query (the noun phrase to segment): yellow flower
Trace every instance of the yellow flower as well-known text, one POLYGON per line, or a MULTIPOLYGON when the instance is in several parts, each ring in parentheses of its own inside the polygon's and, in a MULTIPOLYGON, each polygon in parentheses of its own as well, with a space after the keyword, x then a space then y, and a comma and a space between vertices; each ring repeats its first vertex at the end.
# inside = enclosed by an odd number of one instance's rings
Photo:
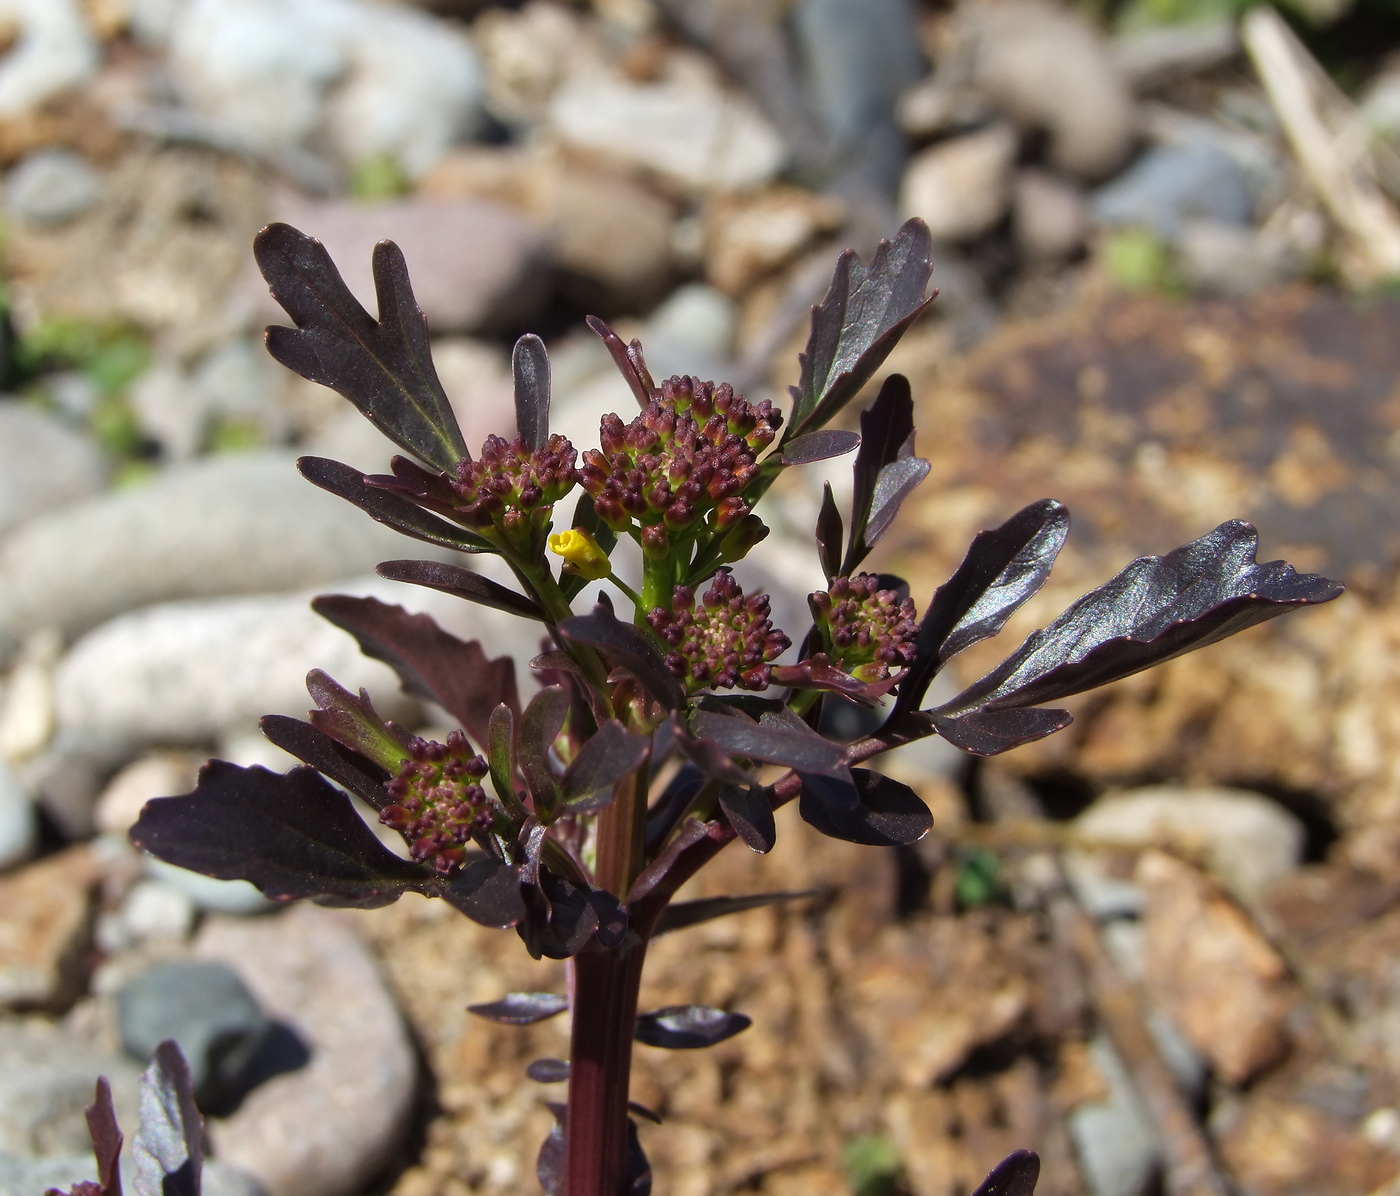
POLYGON ((548 546, 552 552, 562 557, 571 571, 590 580, 600 580, 609 576, 612 571, 607 555, 588 532, 578 527, 570 530, 549 535, 548 546))

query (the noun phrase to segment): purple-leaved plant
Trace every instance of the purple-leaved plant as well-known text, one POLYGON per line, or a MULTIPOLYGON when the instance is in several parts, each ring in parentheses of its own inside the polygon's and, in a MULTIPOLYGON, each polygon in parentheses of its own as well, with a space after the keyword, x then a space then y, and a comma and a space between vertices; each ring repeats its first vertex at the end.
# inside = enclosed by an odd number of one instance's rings
MULTIPOLYGON (((538 1060, 529 1074, 568 1082, 568 1097, 539 1156, 539 1177, 550 1196, 644 1196, 652 1184, 628 1097, 632 1041, 690 1049, 719 1042, 749 1025, 743 1014, 691 1005, 638 1014, 638 991, 648 943, 655 935, 792 896, 774 893, 671 904, 679 887, 735 837, 759 853, 774 847, 774 809, 796 798, 801 816, 825 834, 867 845, 910 845, 929 831, 933 818, 915 791, 863 765, 892 748, 935 734, 977 755, 993 755, 1064 728, 1071 715, 1049 703, 1118 679, 1291 610, 1335 598, 1342 587, 1279 562, 1257 564, 1255 529, 1233 521, 1162 557, 1141 557, 1034 634, 986 676, 937 706, 923 706, 930 682, 952 656, 997 632, 1045 580, 1069 527, 1064 506, 1041 500, 975 538, 962 564, 919 615, 903 581, 859 569, 930 465, 916 455, 909 382, 891 375, 852 433, 828 428, 931 300, 929 230, 912 220, 865 265, 847 250, 820 305, 786 412, 696 377, 653 381, 640 346, 590 318, 636 398, 637 414, 604 416, 597 447, 582 451, 549 430, 550 368, 541 340, 526 335, 514 346, 515 436, 494 436, 472 457, 431 363, 428 332, 397 247, 385 241, 374 250, 377 321, 353 298, 320 242, 278 223, 257 236, 256 261, 296 328, 269 328, 268 351, 290 369, 339 391, 404 451, 378 476, 320 458, 302 458, 302 474, 404 534, 465 555, 499 554, 519 583, 512 589, 461 565, 405 560, 379 566, 384 577, 425 585, 538 622, 551 647, 529 663, 548 683, 522 706, 512 663, 443 632, 431 619, 370 598, 319 597, 314 608, 395 669, 408 693, 437 702, 461 724, 445 743, 428 742, 379 717, 370 700, 313 671, 310 719, 264 718, 266 737, 307 763, 283 775, 211 760, 192 794, 150 801, 130 835, 137 846, 171 863, 224 879, 248 879, 270 898, 374 908, 411 891, 444 899, 483 925, 515 929, 532 955, 568 960, 570 996, 515 992, 474 1012, 516 1025, 572 1012, 570 1060, 538 1060), (844 521, 827 486, 815 533, 827 587, 809 598, 813 619, 795 663, 778 663, 792 640, 772 623, 767 595, 745 592, 729 569, 768 534, 755 508, 780 472, 855 451, 852 508, 844 521), (886 710, 878 729, 848 744, 820 734, 822 706, 833 695, 886 710), (406 838, 408 860, 389 852, 355 811, 348 790, 406 838), (604 596, 575 609, 589 582, 609 578, 634 607, 621 618, 604 596), (617 577, 611 555, 622 536, 641 547, 641 576, 617 577), (788 769, 771 785, 758 779, 763 763, 788 769)), ((1020 1151, 990 1174, 979 1196, 1029 1196, 1040 1164, 1020 1151)))

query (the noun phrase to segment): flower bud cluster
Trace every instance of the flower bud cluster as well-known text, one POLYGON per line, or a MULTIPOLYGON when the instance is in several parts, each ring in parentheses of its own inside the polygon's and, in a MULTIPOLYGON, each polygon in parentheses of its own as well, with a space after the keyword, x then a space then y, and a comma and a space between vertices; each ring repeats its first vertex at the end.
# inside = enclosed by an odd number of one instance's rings
POLYGON ((385 784, 393 803, 380 810, 380 822, 402 833, 408 843, 412 859, 431 864, 440 874, 450 874, 461 864, 474 834, 491 828, 497 810, 478 782, 489 772, 483 757, 473 754, 465 735, 455 730, 444 744, 418 738, 409 746, 410 757, 404 761, 397 775, 385 784))
POLYGON ((629 529, 634 520, 643 525, 643 548, 654 555, 665 554, 669 532, 684 530, 711 513, 714 527, 726 528, 747 516, 751 508, 742 493, 758 472, 757 455, 772 442, 783 418, 768 400, 751 405, 728 384, 717 385, 692 377, 676 376, 663 381, 660 394, 628 425, 615 414, 604 417, 600 430, 601 449, 584 452, 580 475, 583 486, 594 499, 596 512, 615 532, 629 529))
POLYGON ((493 527, 516 536, 529 526, 530 516, 562 499, 580 479, 575 466, 576 450, 567 438, 552 434, 542 448, 531 451, 520 436, 508 441, 494 434, 486 439, 478 459, 459 463, 453 485, 459 517, 469 526, 484 529, 493 527))
POLYGON ((697 604, 693 591, 683 586, 674 587, 673 612, 657 607, 648 616, 648 622, 669 647, 665 664, 691 693, 707 687, 762 690, 771 683, 770 665, 792 642, 782 631, 772 628, 769 597, 764 593, 745 597, 728 569, 722 569, 697 604))
POLYGON ((814 593, 809 600, 817 624, 825 633, 831 648, 831 662, 863 681, 883 679, 915 660, 918 629, 914 602, 890 589, 880 589, 878 575, 863 573, 833 579, 830 590, 814 593))

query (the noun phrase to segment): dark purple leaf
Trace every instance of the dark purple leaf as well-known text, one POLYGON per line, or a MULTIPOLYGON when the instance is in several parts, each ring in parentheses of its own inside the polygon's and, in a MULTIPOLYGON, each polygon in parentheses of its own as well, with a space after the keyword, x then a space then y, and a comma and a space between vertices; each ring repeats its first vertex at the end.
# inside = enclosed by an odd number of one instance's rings
POLYGON ((795 665, 772 667, 772 680, 774 684, 797 689, 816 689, 839 693, 868 705, 872 704, 899 684, 898 676, 866 683, 832 665, 825 653, 817 653, 795 665))
POLYGON ((862 265, 852 249, 840 254, 829 291, 812 312, 811 331, 801 362, 800 384, 792 390, 794 402, 785 444, 810 429, 824 427, 873 375, 900 337, 931 300, 924 295, 932 272, 932 240, 926 224, 916 218, 905 223, 891 242, 881 242, 868 268, 862 265))
POLYGON ((203 1121, 195 1105, 190 1068, 174 1041, 161 1042, 140 1081, 140 1127, 133 1141, 134 1185, 136 1196, 199 1196, 201 1188, 203 1121))
POLYGON ((649 737, 628 732, 618 720, 610 719, 603 723, 595 734, 586 741, 568 768, 560 784, 560 797, 573 813, 594 813, 610 801, 614 784, 637 769, 646 758, 650 745, 649 737))
MULTIPOLYGON (((705 777, 693 763, 685 762, 679 769, 653 804, 648 812, 644 847, 647 855, 651 855, 675 826, 695 796, 705 783, 705 777)), ((654 749, 653 760, 665 759, 654 749)))
POLYGON ((558 784, 549 761, 549 753, 564 725, 569 711, 569 694, 562 686, 549 686, 538 691, 526 708, 522 717, 517 747, 520 768, 533 800, 536 815, 544 819, 552 812, 558 800, 558 784))
POLYGON ((439 470, 449 473, 469 452, 432 362, 427 323, 413 296, 402 252, 390 241, 377 244, 371 259, 380 320, 373 319, 348 289, 321 242, 281 223, 264 228, 254 240, 254 257, 275 298, 293 319, 297 328, 268 327, 267 348, 276 360, 308 379, 335 389, 396 443, 439 470))
POLYGON ((925 459, 911 456, 898 459, 881 469, 876 481, 873 504, 862 538, 864 545, 872 548, 887 532, 904 500, 928 475, 932 465, 925 459))
POLYGON ((574 616, 561 621, 558 629, 568 640, 593 646, 614 664, 626 670, 655 698, 669 709, 676 709, 684 704, 684 693, 679 683, 666 666, 664 659, 652 638, 642 630, 630 624, 619 621, 608 607, 600 602, 589 615, 574 616))
POLYGON ((98 1183, 102 1196, 123 1196, 119 1164, 120 1152, 124 1138, 117 1123, 109 1082, 104 1076, 97 1080, 93 1104, 87 1107, 85 1114, 97 1169, 98 1183))
POLYGON ((629 348, 609 325, 597 317, 591 315, 585 318, 588 326, 601 338, 640 406, 644 408, 653 396, 653 381, 643 366, 639 371, 634 354, 629 353, 629 348))
POLYGON ((556 1083, 568 1081, 570 1070, 568 1061, 555 1058, 541 1058, 533 1061, 526 1067, 526 1074, 529 1079, 542 1083, 556 1083))
POLYGON ((816 539, 821 567, 828 583, 841 571, 842 548, 844 532, 841 517, 834 498, 830 482, 823 485, 823 498, 816 526, 816 539))
POLYGON ((509 655, 489 660, 479 641, 462 641, 442 630, 428 614, 410 614, 401 607, 370 598, 329 595, 316 598, 311 606, 323 617, 354 636, 364 654, 387 663, 398 674, 406 693, 438 703, 457 719, 476 745, 487 743, 489 722, 493 710, 502 703, 519 711, 513 659, 509 655))
POLYGON ((963 750, 982 756, 994 755, 1045 737, 1069 725, 1073 720, 1069 712, 1062 709, 1033 707, 1028 709, 976 710, 955 718, 935 714, 930 717, 931 724, 939 735, 963 750))
POLYGON ((828 836, 855 843, 876 846, 907 846, 920 840, 933 827, 933 818, 926 804, 907 786, 875 772, 859 768, 850 770, 858 801, 851 808, 843 808, 849 797, 832 792, 836 787, 844 787, 849 783, 829 777, 803 774, 799 811, 804 820, 828 836))
POLYGON ((555 1122, 540 1149, 536 1164, 537 1177, 546 1196, 565 1196, 566 1170, 566 1125, 567 1113, 566 1106, 553 1102, 548 1102, 548 1107, 554 1116, 555 1122))
POLYGON ((679 716, 673 716, 675 743, 677 750, 708 780, 743 786, 753 783, 753 778, 730 759, 728 752, 715 740, 693 736, 680 722, 679 716))
POLYGON ((585 672, 568 652, 563 650, 549 650, 531 659, 528 666, 540 675, 541 683, 563 685, 582 695, 595 724, 604 723, 611 714, 605 698, 596 691, 585 672))
POLYGON ((652 1110, 634 1101, 629 1100, 628 1105, 629 1111, 654 1124, 659 1125, 663 1124, 663 1120, 661 1116, 652 1110))
POLYGON ((816 895, 816 889, 802 892, 781 892, 758 894, 740 897, 726 897, 704 898, 670 905, 661 915, 653 932, 653 937, 691 927, 713 919, 800 898, 816 895))
POLYGON ((566 997, 550 993, 532 992, 513 992, 498 1001, 468 1006, 467 1011, 475 1015, 497 1023, 513 1025, 528 1025, 543 1021, 567 1011, 569 1002, 566 997))
POLYGON ((994 1168, 972 1196, 1033 1196, 1040 1170, 1040 1160, 1037 1154, 1028 1150, 1019 1150, 1010 1155, 994 1168))
POLYGON ((741 786, 721 784, 717 796, 720 807, 738 836, 751 850, 764 855, 773 848, 777 836, 771 802, 764 788, 758 785, 741 786))
POLYGON ((307 690, 319 708, 310 713, 310 722, 313 727, 389 771, 396 771, 408 756, 406 734, 400 730, 397 734, 375 711, 366 691, 362 689, 358 696, 351 693, 319 669, 313 669, 306 677, 307 690))
POLYGON ((698 1005, 677 1005, 641 1014, 637 1018, 635 1039, 650 1046, 673 1050, 699 1049, 715 1045, 747 1029, 753 1020, 744 1014, 698 1005))
POLYGON ((525 903, 520 891, 521 869, 489 855, 468 862, 447 881, 440 884, 436 891, 445 900, 478 924, 498 930, 518 925, 526 916, 525 903))
POLYGON ((931 681, 946 661, 966 648, 999 632, 1011 615, 1043 585, 1069 530, 1069 511, 1055 500, 1042 500, 1024 508, 997 528, 977 534, 957 572, 934 594, 920 624, 916 659, 901 682, 895 715, 918 707, 931 681))
POLYGON ((833 429, 819 429, 801 435, 786 443, 781 451, 774 456, 785 465, 803 465, 844 455, 856 448, 861 442, 861 436, 853 431, 833 429))
POLYGON ((1050 625, 1032 633, 1008 659, 958 696, 930 713, 959 718, 972 712, 1035 706, 1114 681, 1272 618, 1298 606, 1326 602, 1340 595, 1343 587, 1322 576, 1298 574, 1283 561, 1256 564, 1257 536, 1252 525, 1234 520, 1163 557, 1140 557, 1107 583, 1079 599, 1050 625))
POLYGON ((532 599, 469 569, 442 562, 414 560, 399 560, 380 563, 375 572, 387 579, 432 588, 472 602, 530 619, 545 621, 545 613, 532 599))
MULTIPOLYGON (((626 1196, 651 1196, 653 1180, 651 1166, 640 1143, 635 1121, 628 1119, 628 1146, 626 1160, 626 1196)), ((629 1101, 629 1109, 649 1112, 629 1101)), ((659 1123, 660 1119, 654 1114, 649 1115, 659 1123)))
POLYGON ((612 949, 620 945, 625 937, 628 925, 628 916, 626 908, 618 897, 600 888, 590 888, 589 893, 589 901, 597 915, 598 925, 596 936, 600 944, 606 948, 612 949))
POLYGON ((861 446, 853 467, 852 518, 851 538, 844 561, 831 575, 852 573, 868 553, 870 545, 865 542, 865 532, 875 500, 877 480, 882 469, 899 459, 912 457, 914 432, 913 403, 908 380, 903 375, 895 374, 886 379, 874 403, 861 414, 861 446))
POLYGON ((529 449, 536 450, 544 447, 548 437, 551 379, 551 368, 543 341, 535 334, 526 334, 516 341, 512 354, 512 370, 517 431, 529 449))
POLYGON ((692 726, 697 734, 718 744, 730 754, 815 772, 830 773, 843 767, 846 753, 844 746, 830 742, 804 726, 802 732, 793 728, 756 724, 743 717, 729 716, 701 710, 692 715, 692 726))
POLYGON ((384 786, 391 776, 388 772, 366 757, 348 748, 309 724, 287 716, 269 715, 262 718, 259 725, 264 735, 270 742, 302 760, 376 809, 383 809, 391 800, 384 786))
POLYGON ((637 877, 627 895, 626 904, 634 907, 648 895, 663 879, 679 857, 689 848, 709 836, 716 824, 701 821, 692 816, 687 818, 663 849, 637 877))
POLYGON ((432 544, 467 553, 493 552, 498 551, 480 538, 426 511, 402 495, 368 483, 365 474, 349 466, 329 459, 307 456, 298 459, 297 466, 302 475, 317 486, 350 502, 378 521, 404 534, 432 544))
POLYGON ((517 768, 514 737, 514 716, 509 706, 501 704, 493 711, 489 723, 487 746, 487 756, 491 779, 498 798, 514 815, 523 811, 515 785, 515 779, 517 768))
POLYGON ((326 903, 372 908, 390 903, 407 891, 429 892, 436 888, 436 878, 428 868, 398 858, 383 845, 355 811, 348 797, 328 784, 311 767, 299 767, 282 776, 258 766, 245 768, 213 759, 201 769, 196 789, 189 795, 149 800, 129 835, 134 845, 165 861, 219 879, 246 879, 275 901, 310 898, 326 903))
POLYGON ((600 929, 601 920, 590 890, 573 884, 546 869, 540 869, 539 885, 527 899, 529 907, 528 917, 516 927, 532 958, 566 959, 578 954, 600 929))

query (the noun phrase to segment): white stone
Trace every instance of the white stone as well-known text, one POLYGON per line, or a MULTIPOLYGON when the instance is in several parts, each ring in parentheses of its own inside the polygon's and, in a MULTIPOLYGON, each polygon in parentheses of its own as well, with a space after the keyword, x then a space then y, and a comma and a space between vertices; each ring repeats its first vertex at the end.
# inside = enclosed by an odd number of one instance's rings
POLYGON ((1080 249, 1084 242, 1088 225, 1087 203, 1080 189, 1068 181, 1044 171, 1029 168, 1017 171, 1013 186, 1013 228, 1018 245, 1028 256, 1038 259, 1055 259, 1068 257, 1080 249))
POLYGON ((124 836, 138 819, 145 803, 154 798, 178 795, 192 791, 196 779, 197 765, 193 756, 169 752, 160 752, 144 756, 126 765, 110 780, 97 799, 93 818, 95 829, 104 834, 124 836))
POLYGON ((94 495, 105 486, 109 470, 105 458, 95 444, 52 415, 28 404, 10 400, 0 401, 0 535, 36 516, 94 495))
POLYGON ((569 80, 552 97, 548 115, 555 132, 568 144, 653 172, 670 183, 694 192, 752 187, 771 181, 783 164, 787 153, 779 134, 748 101, 699 86, 695 82, 640 84, 592 73, 569 80))
POLYGON ((135 941, 154 939, 184 939, 191 933, 196 915, 196 906, 189 894, 174 886, 154 879, 147 879, 137 883, 125 897, 120 911, 124 928, 135 941))
POLYGON ((1299 865, 1306 835, 1301 822, 1276 802, 1253 792, 1223 788, 1193 789, 1175 786, 1158 786, 1129 791, 1094 803, 1072 823, 1073 836, 1080 844, 1134 848, 1163 846, 1199 860, 1243 898, 1254 898, 1299 865))
POLYGON ((936 143, 911 158, 900 191, 899 202, 902 216, 923 218, 935 239, 954 242, 977 236, 997 224, 1008 209, 1012 171, 1017 150, 1017 136, 1008 125, 993 125, 987 129, 936 143))
POLYGON ((7 175, 5 187, 6 206, 11 215, 22 221, 48 225, 64 224, 83 214, 96 204, 101 196, 102 180, 85 158, 69 149, 51 148, 38 151, 26 157, 7 175))
POLYGON ((54 671, 62 649, 61 641, 53 629, 42 629, 29 637, 8 676, 0 700, 0 757, 14 765, 21 765, 38 754, 48 745, 55 727, 54 671))
POLYGON ((29 796, 18 779, 4 763, 0 761, 0 871, 27 860, 34 852, 38 839, 38 824, 35 810, 29 796))
POLYGON ((202 911, 243 916, 264 913, 274 908, 274 904, 262 895, 256 887, 246 880, 222 880, 177 867, 149 856, 146 861, 146 869, 150 876, 159 883, 170 886, 184 894, 202 911))
POLYGON ((99 47, 87 26, 79 0, 0 0, 0 18, 15 22, 19 31, 14 46, 0 60, 0 118, 13 118, 25 114, 51 98, 88 80, 96 72, 100 59, 99 47))

